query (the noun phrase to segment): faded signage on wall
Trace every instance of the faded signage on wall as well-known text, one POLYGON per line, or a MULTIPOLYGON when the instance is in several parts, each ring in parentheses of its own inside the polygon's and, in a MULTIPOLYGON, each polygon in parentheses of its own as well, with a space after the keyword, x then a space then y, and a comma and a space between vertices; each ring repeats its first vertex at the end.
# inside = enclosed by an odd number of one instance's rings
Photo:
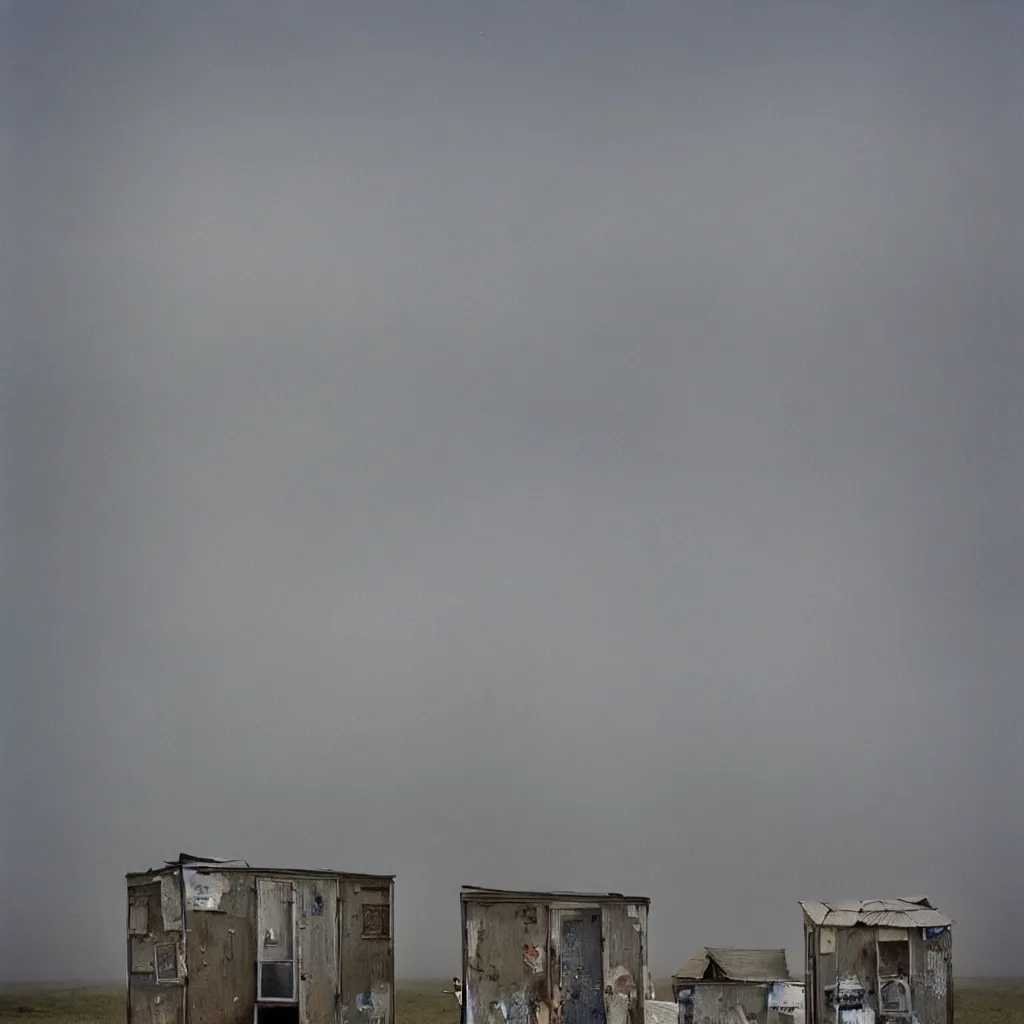
POLYGON ((211 873, 201 873, 194 870, 184 869, 183 874, 186 908, 190 910, 203 911, 219 911, 222 896, 230 890, 230 883, 224 875, 211 873))

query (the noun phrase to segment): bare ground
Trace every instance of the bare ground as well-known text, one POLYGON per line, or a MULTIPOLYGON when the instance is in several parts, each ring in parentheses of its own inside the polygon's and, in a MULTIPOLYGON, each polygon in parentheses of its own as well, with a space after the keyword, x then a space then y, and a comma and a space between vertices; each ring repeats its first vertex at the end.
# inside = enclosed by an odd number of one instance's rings
MULTIPOLYGON (((125 1001, 122 988, 66 988, 30 989, 22 987, 8 987, 0 992, 0 1024, 123 1024, 125 1001)), ((1024 1024, 1024 979, 961 979, 956 986, 956 1024, 1024 1024)), ((442 994, 451 979, 399 982, 397 993, 397 1024, 458 1024, 458 1010, 451 995, 442 994)), ((668 990, 667 985, 658 985, 659 997, 668 990)))

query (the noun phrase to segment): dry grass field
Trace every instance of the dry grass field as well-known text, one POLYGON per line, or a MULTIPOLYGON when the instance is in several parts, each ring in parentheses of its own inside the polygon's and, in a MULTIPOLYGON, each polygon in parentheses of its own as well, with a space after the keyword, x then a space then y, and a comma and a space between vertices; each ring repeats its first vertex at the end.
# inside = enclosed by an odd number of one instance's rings
MULTIPOLYGON (((120 1024, 124 1019, 124 993, 119 989, 95 989, 79 988, 38 991, 11 989, 0 991, 0 1024, 120 1024)), ((957 983, 956 1024, 1024 1024, 1024 979, 1002 981, 964 979, 957 983)), ((441 993, 451 980, 399 982, 397 997, 397 1024, 458 1024, 457 1008, 451 996, 441 993)), ((658 990, 661 999, 668 986, 659 985, 658 990)))

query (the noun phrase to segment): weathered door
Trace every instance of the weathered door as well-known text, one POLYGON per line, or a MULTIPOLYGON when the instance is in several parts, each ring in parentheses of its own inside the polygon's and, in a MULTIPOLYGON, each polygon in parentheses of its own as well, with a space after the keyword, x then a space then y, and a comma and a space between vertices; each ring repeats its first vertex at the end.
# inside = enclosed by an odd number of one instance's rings
POLYGON ((561 923, 560 965, 561 1013, 563 1024, 605 1024, 602 966, 601 931, 601 915, 599 909, 563 917, 561 923))
POLYGON ((298 1003, 296 931, 296 886, 292 882, 260 877, 257 881, 257 1002, 266 1005, 298 1003))
POLYGON ((297 931, 299 974, 299 1008, 301 1024, 334 1024, 340 987, 338 971, 339 957, 337 945, 338 931, 338 885, 334 879, 305 879, 300 882, 298 888, 299 922, 297 931))

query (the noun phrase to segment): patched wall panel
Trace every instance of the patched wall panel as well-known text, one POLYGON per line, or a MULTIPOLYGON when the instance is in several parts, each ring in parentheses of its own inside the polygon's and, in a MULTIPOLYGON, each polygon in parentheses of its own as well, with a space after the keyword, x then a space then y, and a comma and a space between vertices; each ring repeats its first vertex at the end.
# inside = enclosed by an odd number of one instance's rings
POLYGON ((192 898, 186 898, 188 973, 187 995, 190 1024, 251 1024, 255 1002, 256 910, 253 875, 233 872, 222 876, 229 880, 227 886, 219 880, 210 887, 201 883, 191 886, 192 898), (209 887, 215 889, 216 899, 208 898, 209 887), (217 909, 199 909, 213 906, 217 909))
POLYGON ((340 992, 338 984, 337 908, 338 900, 338 885, 334 879, 303 879, 299 884, 298 897, 299 924, 298 929, 299 952, 300 1016, 301 1024, 332 1024, 335 1017, 336 1000, 340 992))
POLYGON ((381 882, 357 881, 346 879, 342 885, 341 954, 341 1024, 392 1024, 394 1011, 393 972, 392 906, 393 887, 381 882))

